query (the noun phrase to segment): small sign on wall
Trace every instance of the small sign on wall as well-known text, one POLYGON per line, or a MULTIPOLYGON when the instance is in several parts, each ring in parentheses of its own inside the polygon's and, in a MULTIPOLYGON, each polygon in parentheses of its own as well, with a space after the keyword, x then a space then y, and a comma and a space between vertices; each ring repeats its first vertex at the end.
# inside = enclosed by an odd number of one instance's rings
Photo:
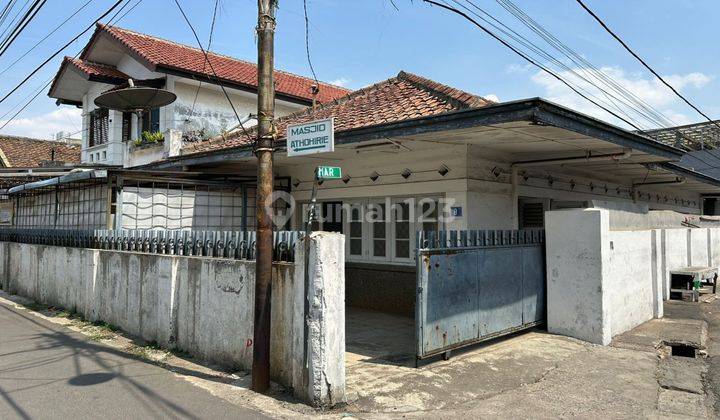
POLYGON ((463 208, 459 206, 455 207, 451 207, 451 216, 454 217, 462 217, 463 215, 463 208))

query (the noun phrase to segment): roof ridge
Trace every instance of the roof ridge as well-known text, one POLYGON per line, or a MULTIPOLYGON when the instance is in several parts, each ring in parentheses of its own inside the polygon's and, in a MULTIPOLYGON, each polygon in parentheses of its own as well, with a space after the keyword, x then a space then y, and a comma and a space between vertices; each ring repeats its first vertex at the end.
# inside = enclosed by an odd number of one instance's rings
POLYGON ((400 71, 398 78, 406 81, 427 91, 443 97, 444 99, 452 101, 461 106, 474 107, 485 105, 493 102, 481 96, 470 93, 409 72, 404 71, 400 71))
MULTIPOLYGON (((150 39, 175 45, 179 47, 191 49, 200 53, 202 53, 201 49, 196 47, 170 40, 160 37, 143 33, 113 25, 111 26, 105 24, 97 23, 98 27, 112 34, 113 29, 150 39)), ((281 73, 287 75, 304 79, 310 81, 316 82, 322 85, 351 92, 353 90, 330 83, 313 79, 309 77, 274 68, 274 73, 281 73)), ((228 55, 206 50, 206 53, 213 56, 243 63, 254 66, 258 66, 256 63, 228 55)))

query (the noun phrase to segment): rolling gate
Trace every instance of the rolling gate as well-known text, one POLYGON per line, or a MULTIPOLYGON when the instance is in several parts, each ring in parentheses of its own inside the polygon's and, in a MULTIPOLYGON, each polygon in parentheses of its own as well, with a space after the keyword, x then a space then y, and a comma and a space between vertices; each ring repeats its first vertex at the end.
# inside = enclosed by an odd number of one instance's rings
POLYGON ((418 236, 416 323, 416 360, 442 354, 444 358, 448 358, 451 350, 536 326, 544 322, 546 309, 546 283, 544 249, 544 230, 420 232, 418 236))

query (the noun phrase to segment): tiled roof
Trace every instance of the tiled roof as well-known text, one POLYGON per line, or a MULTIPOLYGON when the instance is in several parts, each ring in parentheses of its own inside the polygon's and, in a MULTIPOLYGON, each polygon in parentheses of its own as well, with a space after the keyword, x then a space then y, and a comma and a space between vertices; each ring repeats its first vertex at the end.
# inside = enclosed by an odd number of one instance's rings
POLYGON ((8 136, 0 135, 0 150, 2 154, 3 165, 7 164, 10 167, 40 167, 43 161, 51 161, 52 155, 53 148, 55 152, 54 157, 55 161, 77 164, 80 164, 80 146, 52 141, 34 139, 22 137, 8 136))
POLYGON ((124 73, 111 66, 73 58, 71 57, 65 57, 63 64, 67 63, 74 66, 87 75, 91 77, 95 77, 111 79, 116 79, 120 81, 126 80, 130 77, 124 73))
MULTIPOLYGON (((111 27, 99 24, 98 31, 105 32, 129 49, 147 63, 157 69, 159 67, 214 78, 211 68, 207 63, 204 55, 200 49, 165 40, 114 26, 111 27)), ((218 77, 224 81, 252 88, 257 88, 257 65, 230 57, 212 53, 208 53, 209 60, 218 77)), ((311 88, 316 82, 312 79, 276 70, 275 75, 276 92, 280 95, 301 99, 308 102, 312 100, 311 88)), ((320 82, 317 98, 318 102, 327 102, 345 95, 351 91, 342 87, 320 82)), ((85 57, 88 52, 87 46, 81 58, 85 57)))
MULTIPOLYGON (((397 76, 387 80, 353 92, 340 99, 317 107, 314 111, 310 108, 276 119, 277 130, 283 138, 288 125, 333 117, 336 132, 423 117, 464 109, 482 107, 493 103, 483 98, 407 72, 400 72, 397 76)), ((226 139, 217 139, 186 146, 183 150, 184 154, 204 152, 248 145, 249 141, 239 132, 226 139)))

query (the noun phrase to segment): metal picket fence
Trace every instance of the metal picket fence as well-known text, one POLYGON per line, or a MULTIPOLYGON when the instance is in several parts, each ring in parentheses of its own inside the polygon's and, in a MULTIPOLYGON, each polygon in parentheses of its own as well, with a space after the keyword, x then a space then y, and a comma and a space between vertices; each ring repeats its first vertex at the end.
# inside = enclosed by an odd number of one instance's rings
POLYGON ((455 230, 445 231, 418 231, 417 238, 418 249, 435 249, 450 248, 483 247, 538 244, 544 243, 545 237, 545 233, 544 229, 525 229, 521 230, 463 230, 459 231, 455 230))
MULTIPOLYGON (((199 231, 177 230, 72 230, 0 228, 0 241, 58 246, 112 250, 171 255, 198 256, 214 258, 222 258, 254 260, 256 251, 256 231, 199 231)), ((304 233, 297 231, 274 231, 274 261, 294 261, 294 245, 303 237, 304 233)))

